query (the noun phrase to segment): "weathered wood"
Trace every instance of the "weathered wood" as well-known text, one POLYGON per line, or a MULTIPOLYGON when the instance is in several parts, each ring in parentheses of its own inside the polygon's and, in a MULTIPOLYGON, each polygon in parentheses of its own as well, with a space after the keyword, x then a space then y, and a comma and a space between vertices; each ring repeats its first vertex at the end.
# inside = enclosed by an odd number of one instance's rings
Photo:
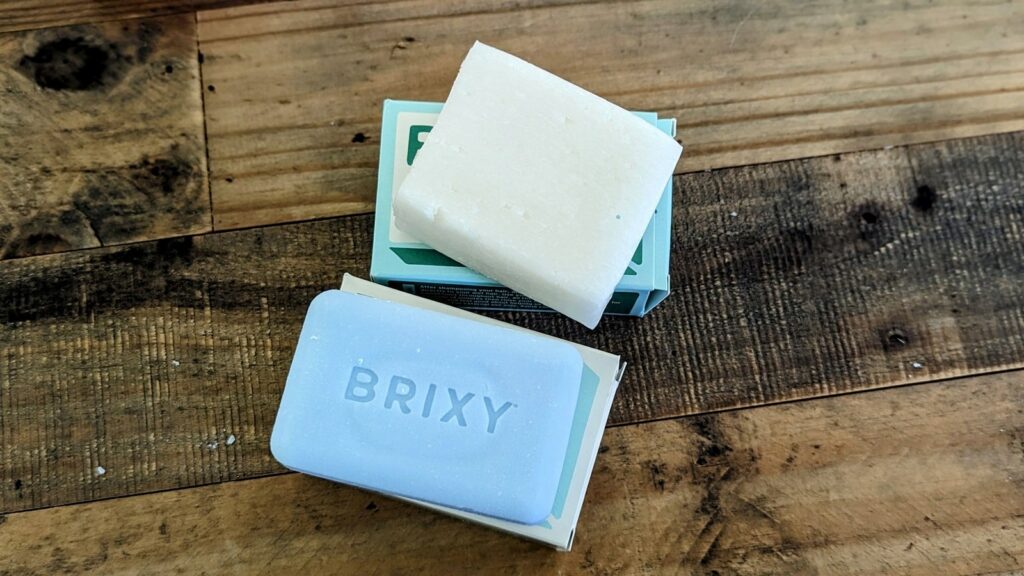
POLYGON ((0 32, 62 26, 74 24, 166 15, 190 12, 205 8, 213 8, 251 4, 267 0, 0 0, 0 32))
POLYGON ((305 0, 199 13, 199 32, 208 94, 207 105, 215 228, 222 229, 369 211, 374 197, 382 99, 443 100, 465 52, 477 38, 508 50, 631 109, 652 110, 679 120, 680 136, 689 145, 680 169, 692 171, 1024 129, 1023 3, 966 0, 890 2, 886 0, 765 1, 657 0, 614 2, 559 0, 441 2, 413 0, 340 6, 333 0, 305 0))
POLYGON ((211 227, 204 132, 194 17, 186 15, 95 25, 87 25, 0 35, 0 259, 209 231, 211 227))
MULTIPOLYGON (((376 495, 297 474, 9 515, 0 519, 0 566, 24 575, 90 570, 104 573, 313 574, 505 574, 571 573, 588 574, 863 574, 882 575, 987 574, 1020 570, 1024 549, 1024 374, 1018 372, 834 398, 609 429, 598 458, 572 551, 565 554, 376 495)), ((240 445, 218 447, 219 458, 230 459, 240 445)), ((131 471, 110 469, 100 482, 131 471)))
MULTIPOLYGON (((1024 359, 1024 173, 1024 134, 1013 134, 680 176, 674 216, 673 295, 646 319, 609 318, 593 333, 560 316, 520 313, 503 315, 515 323, 621 354, 630 365, 610 417, 617 424, 1019 367, 1024 359)), ((279 471, 266 450, 273 418, 305 308, 317 292, 337 285, 343 272, 367 275, 372 218, 356 216, 0 262, 0 469, 0 512, 250 477, 279 471), (239 441, 230 451, 220 449, 231 434, 239 441), (110 471, 101 479, 94 476, 97 465, 110 471)))

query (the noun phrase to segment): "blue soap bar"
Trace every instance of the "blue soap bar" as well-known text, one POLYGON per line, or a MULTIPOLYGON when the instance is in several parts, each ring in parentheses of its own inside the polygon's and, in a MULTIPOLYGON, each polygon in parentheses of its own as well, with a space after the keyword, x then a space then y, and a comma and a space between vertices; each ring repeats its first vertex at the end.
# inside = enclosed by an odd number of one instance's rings
POLYGON ((525 524, 543 523, 551 511, 563 466, 583 369, 580 351, 565 342, 432 311, 335 290, 319 294, 309 306, 270 440, 273 456, 287 468, 376 491, 401 496, 525 524))

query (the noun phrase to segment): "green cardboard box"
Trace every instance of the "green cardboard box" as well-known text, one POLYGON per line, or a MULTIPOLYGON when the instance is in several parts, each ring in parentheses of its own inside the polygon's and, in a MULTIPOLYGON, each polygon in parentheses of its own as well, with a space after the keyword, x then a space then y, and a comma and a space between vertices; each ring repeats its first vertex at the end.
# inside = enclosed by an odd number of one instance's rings
MULTIPOLYGON (((431 129, 443 105, 438 103, 386 100, 384 104, 372 257, 370 275, 374 282, 459 308, 481 310, 527 310, 550 311, 550 309, 465 267, 397 229, 392 214, 392 198, 408 172, 417 153, 431 129)), ((610 301, 605 314, 643 316, 667 297, 670 289, 669 272, 672 184, 670 179, 649 225, 610 301)), ((658 119, 655 113, 636 112, 638 116, 670 135, 675 136, 675 119, 658 119)))

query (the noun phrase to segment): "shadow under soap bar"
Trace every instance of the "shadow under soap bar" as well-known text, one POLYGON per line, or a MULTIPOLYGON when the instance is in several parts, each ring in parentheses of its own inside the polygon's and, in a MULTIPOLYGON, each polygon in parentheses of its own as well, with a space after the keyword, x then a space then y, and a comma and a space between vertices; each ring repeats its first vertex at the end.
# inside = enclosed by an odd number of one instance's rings
POLYGON ((543 523, 553 506, 565 456, 584 364, 577 349, 564 342, 436 312, 335 290, 320 294, 310 305, 286 384, 271 439, 271 449, 276 459, 290 469, 369 489, 526 524, 543 523))

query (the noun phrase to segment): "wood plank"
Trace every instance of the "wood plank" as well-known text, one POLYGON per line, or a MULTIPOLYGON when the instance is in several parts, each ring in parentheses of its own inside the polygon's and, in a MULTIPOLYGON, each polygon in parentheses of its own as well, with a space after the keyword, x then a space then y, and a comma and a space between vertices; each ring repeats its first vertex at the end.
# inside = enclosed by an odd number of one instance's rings
POLYGON ((202 232, 211 228, 204 131, 194 16, 184 15, 116 23, 74 26, 39 31, 0 35, 0 252, 1 259, 202 232))
MULTIPOLYGON (((1024 172, 1024 133, 679 176, 674 215, 673 295, 646 319, 608 318, 592 333, 558 315, 520 313, 500 315, 517 324, 621 354, 630 365, 610 417, 618 424, 1020 367, 1024 356, 1024 172)), ((0 511, 21 510, 280 472, 266 450, 274 414, 306 306, 317 292, 337 285, 343 272, 367 275, 372 218, 355 216, 0 262, 0 457, 0 511), (232 434, 238 442, 228 452, 221 448, 232 434), (98 465, 110 471, 98 479, 98 465)))
MULTIPOLYGON (((274 574, 283 572, 433 574, 547 573, 600 574, 893 574, 906 575, 1018 573, 1024 551, 1024 374, 1017 372, 949 382, 609 429, 605 435, 572 551, 565 554, 356 489, 294 474, 10 515, 0 525, 0 564, 17 574, 48 574, 63 570, 126 573, 274 574)), ((229 454, 236 446, 217 449, 229 454)))
POLYGON ((0 32, 34 29, 78 24, 185 13, 191 13, 198 9, 208 9, 249 4, 267 0, 0 0, 0 32))
POLYGON ((306 0, 199 13, 205 82, 212 87, 207 102, 215 228, 222 229, 370 211, 374 197, 382 99, 443 100, 467 49, 477 38, 506 49, 630 109, 653 110, 677 120, 688 150, 679 170, 692 171, 1024 129, 1023 3, 980 0, 847 1, 843 0, 735 2, 704 0, 647 0, 620 2, 557 0, 443 2, 412 0, 339 6, 332 0, 306 0))

